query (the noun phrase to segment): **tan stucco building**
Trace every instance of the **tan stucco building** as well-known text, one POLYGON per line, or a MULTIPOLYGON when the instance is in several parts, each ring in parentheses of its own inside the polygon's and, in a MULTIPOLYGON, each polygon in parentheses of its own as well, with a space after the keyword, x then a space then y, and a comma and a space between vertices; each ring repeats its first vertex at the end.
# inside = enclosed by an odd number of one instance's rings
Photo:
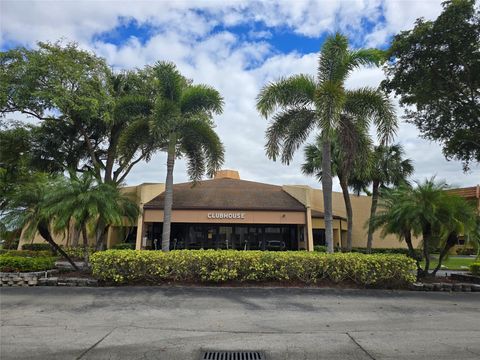
MULTIPOLYGON (((324 245, 323 195, 321 190, 302 185, 288 185, 280 186, 243 180, 235 170, 221 170, 213 179, 200 181, 194 185, 190 183, 175 184, 172 216, 171 249, 198 249, 216 248, 229 249, 296 250, 300 249, 313 250, 314 245, 324 245)), ((107 237, 107 248, 117 243, 128 242, 135 243, 135 249, 161 249, 164 197, 164 184, 145 183, 140 185, 126 187, 122 190, 136 198, 142 211, 135 225, 110 228, 107 237)), ((371 198, 363 195, 357 196, 351 195, 354 216, 353 225, 353 247, 366 247, 366 224, 370 211, 371 198)), ((336 247, 345 246, 347 225, 345 208, 342 194, 334 191, 333 196, 334 230, 334 243, 336 247)), ((405 247, 394 235, 381 238, 379 233, 374 233, 374 247, 392 248, 405 247)), ((56 240, 66 246, 71 246, 75 235, 73 231, 64 236, 58 236, 56 240)), ((42 242, 43 238, 36 236, 33 242, 42 242)), ((26 241, 22 239, 20 246, 26 241)))

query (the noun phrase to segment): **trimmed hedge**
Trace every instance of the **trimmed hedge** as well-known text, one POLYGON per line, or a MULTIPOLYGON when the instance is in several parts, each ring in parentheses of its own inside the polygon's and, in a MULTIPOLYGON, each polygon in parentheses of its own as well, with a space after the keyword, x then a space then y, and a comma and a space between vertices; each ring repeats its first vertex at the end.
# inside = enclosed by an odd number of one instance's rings
POLYGON ((0 249, 0 255, 4 254, 9 256, 28 257, 49 257, 53 255, 51 251, 43 251, 23 250, 6 250, 0 249))
POLYGON ((12 256, 5 254, 0 256, 0 272, 26 272, 48 270, 54 268, 55 264, 56 257, 30 257, 12 256))
POLYGON ((157 284, 165 282, 213 282, 217 283, 229 281, 246 282, 261 282, 276 281, 312 284, 322 280, 328 280, 337 283, 346 281, 364 286, 381 287, 403 287, 415 281, 415 261, 403 255, 374 254, 370 255, 346 253, 327 254, 312 252, 278 252, 256 251, 214 250, 180 250, 168 252, 139 250, 108 250, 93 254, 90 259, 93 274, 97 279, 117 284, 146 283, 157 284))
MULTIPOLYGON (((84 257, 84 248, 80 246, 78 247, 70 247, 62 248, 69 257, 76 259, 83 259, 84 257)), ((89 255, 93 254, 95 251, 96 250, 92 247, 89 247, 88 249, 89 255)))
POLYGON ((470 265, 470 270, 473 275, 475 275, 480 276, 480 262, 476 262, 470 265))
POLYGON ((35 243, 31 244, 23 244, 22 246, 22 250, 41 251, 52 251, 52 247, 47 243, 35 243))
MULTIPOLYGON (((401 254, 409 256, 409 250, 405 248, 372 248, 372 254, 401 254)), ((354 253, 359 253, 368 254, 367 249, 365 248, 352 248, 351 252, 354 253)), ((314 247, 314 251, 319 252, 324 252, 328 251, 326 246, 318 245, 315 246, 314 247)), ((415 249, 415 256, 420 260, 422 259, 422 255, 421 250, 417 249, 415 249)), ((336 251, 340 251, 340 249, 336 249, 336 251)))
POLYGON ((135 248, 135 244, 133 243, 120 243, 113 245, 113 247, 111 248, 118 250, 134 250, 135 248))

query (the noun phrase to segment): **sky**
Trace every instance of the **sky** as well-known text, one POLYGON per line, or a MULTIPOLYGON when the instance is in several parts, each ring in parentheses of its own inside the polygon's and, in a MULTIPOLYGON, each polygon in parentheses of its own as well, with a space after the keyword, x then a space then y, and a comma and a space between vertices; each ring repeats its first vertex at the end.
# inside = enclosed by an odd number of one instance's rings
MULTIPOLYGON (((315 75, 320 47, 327 36, 338 30, 348 36, 352 48, 367 47, 386 48, 393 35, 400 31, 412 28, 417 18, 434 19, 441 13, 441 0, 334 0, 248 1, 244 0, 160 1, 75 0, 53 1, 0 0, 0 47, 2 51, 18 46, 35 47, 38 41, 76 41, 79 46, 105 58, 115 70, 138 68, 163 60, 174 61, 183 74, 197 83, 204 83, 215 87, 224 97, 225 105, 223 114, 215 117, 216 129, 225 146, 225 169, 237 169, 243 179, 275 184, 305 184, 315 187, 321 187, 316 179, 302 174, 300 168, 303 161, 303 150, 299 150, 289 166, 268 159, 264 153, 265 131, 269 122, 257 113, 254 100, 262 86, 281 77, 302 73, 315 75)), ((480 166, 474 166, 469 173, 463 173, 461 163, 444 159, 439 144, 422 139, 416 127, 402 120, 395 141, 403 145, 407 157, 411 158, 416 170, 411 180, 421 180, 435 176, 446 181, 453 186, 471 186, 480 183, 480 166)), ((139 163, 125 180, 130 185, 151 182, 164 182, 166 173, 166 153, 158 153, 147 163, 139 163)), ((382 69, 364 67, 353 72, 347 82, 347 87, 377 86, 384 77, 382 69)), ((188 181, 184 160, 176 162, 174 182, 188 181)), ((394 98, 400 120, 403 112, 394 98)), ((334 190, 341 190, 336 180, 334 190)))

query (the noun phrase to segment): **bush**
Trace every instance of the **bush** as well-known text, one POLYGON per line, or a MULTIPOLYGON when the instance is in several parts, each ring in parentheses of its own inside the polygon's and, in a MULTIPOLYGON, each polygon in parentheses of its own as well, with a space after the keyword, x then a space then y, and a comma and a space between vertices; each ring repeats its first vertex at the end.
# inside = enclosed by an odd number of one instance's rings
MULTIPOLYGON (((84 255, 84 248, 82 247, 68 247, 66 248, 62 248, 69 257, 75 259, 82 259, 83 261, 84 255)), ((96 250, 92 247, 89 247, 88 249, 89 255, 93 254, 95 251, 96 250)))
POLYGON ((9 256, 28 257, 48 257, 52 256, 52 252, 50 251, 42 251, 22 250, 6 250, 0 249, 0 255, 5 254, 9 256))
POLYGON ((466 247, 465 246, 457 250, 457 255, 476 255, 477 253, 477 252, 474 248, 466 247))
POLYGON ((52 247, 47 243, 35 243, 31 244, 23 244, 22 246, 22 250, 42 251, 52 251, 52 247))
POLYGON ((474 275, 480 276, 480 262, 476 262, 470 265, 470 272, 474 275))
POLYGON ((322 245, 315 245, 314 247, 314 251, 317 252, 325 252, 327 251, 327 247, 322 245))
POLYGON ((134 250, 135 248, 135 244, 133 243, 120 243, 113 245, 113 247, 111 248, 118 250, 134 250))
POLYGON ((0 272, 26 272, 48 270, 54 268, 56 257, 33 257, 11 256, 8 254, 0 255, 0 272))
POLYGON ((413 260, 403 255, 378 254, 370 255, 346 253, 329 254, 314 252, 278 252, 256 251, 214 250, 179 250, 166 253, 159 251, 131 250, 108 250, 93 254, 90 259, 93 275, 100 280, 119 284, 136 283, 145 283, 158 284, 164 282, 213 282, 217 283, 229 281, 248 282, 258 282, 279 281, 310 284, 323 280, 328 280, 337 283, 345 281, 365 286, 380 287, 401 287, 415 281, 415 264, 413 260))

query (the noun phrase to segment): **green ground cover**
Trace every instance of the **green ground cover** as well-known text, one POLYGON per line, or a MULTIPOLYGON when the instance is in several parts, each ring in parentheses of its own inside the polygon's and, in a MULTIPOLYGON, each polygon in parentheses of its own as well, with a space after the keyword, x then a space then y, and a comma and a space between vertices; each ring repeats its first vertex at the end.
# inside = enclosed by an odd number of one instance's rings
MULTIPOLYGON (((449 258, 443 261, 441 269, 452 270, 468 270, 470 265, 475 262, 475 257, 466 257, 450 256, 449 258)), ((435 268, 438 263, 438 257, 434 256, 431 260, 430 264, 430 268, 435 268)), ((420 263, 424 266, 424 260, 420 263)))

